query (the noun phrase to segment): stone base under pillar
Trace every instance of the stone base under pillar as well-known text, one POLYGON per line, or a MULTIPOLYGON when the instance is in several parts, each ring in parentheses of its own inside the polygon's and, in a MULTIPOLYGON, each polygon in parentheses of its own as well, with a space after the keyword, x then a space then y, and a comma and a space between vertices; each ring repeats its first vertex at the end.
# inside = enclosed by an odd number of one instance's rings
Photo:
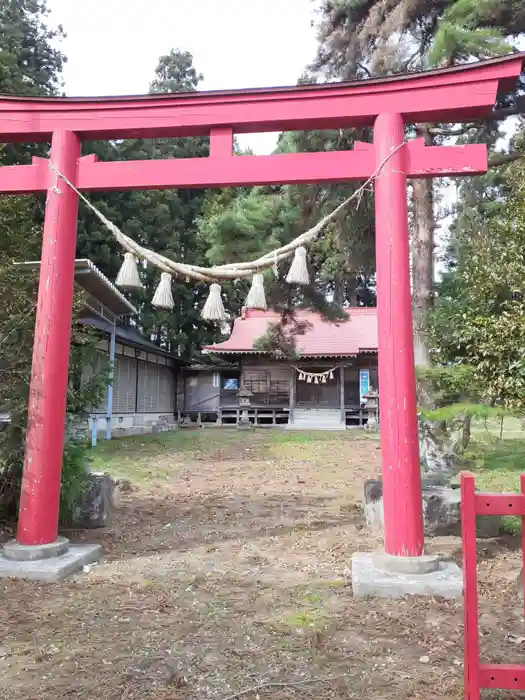
POLYGON ((450 599, 462 599, 462 571, 454 561, 441 560, 435 569, 425 573, 416 573, 412 571, 402 570, 395 571, 391 561, 385 567, 381 565, 381 555, 361 552, 353 555, 351 571, 353 593, 356 598, 370 597, 391 598, 402 598, 408 595, 417 595, 450 599))
POLYGON ((82 569, 84 565, 98 561, 102 554, 102 549, 99 545, 83 544, 70 544, 65 553, 45 558, 28 560, 17 560, 5 557, 1 548, 0 551, 0 578, 13 578, 30 580, 49 583, 59 582, 82 569))

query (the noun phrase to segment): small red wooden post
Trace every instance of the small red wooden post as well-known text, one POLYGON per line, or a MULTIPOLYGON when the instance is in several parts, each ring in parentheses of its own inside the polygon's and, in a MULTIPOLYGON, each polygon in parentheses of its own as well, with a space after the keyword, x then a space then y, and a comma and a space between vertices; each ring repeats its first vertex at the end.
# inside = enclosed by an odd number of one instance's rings
POLYGON ((461 514, 462 536, 463 580, 464 628, 464 676, 465 698, 469 700, 479 700, 480 694, 479 667, 478 599, 477 582, 476 514, 475 477, 471 474, 461 474, 461 514))
MULTIPOLYGON (((73 291, 78 199, 74 191, 50 171, 44 227, 28 414, 28 427, 17 536, 17 541, 24 545, 40 545, 54 542, 57 537, 62 454, 64 438, 73 291)), ((59 171, 75 183, 77 162, 80 155, 80 141, 74 133, 68 130, 53 133, 50 158, 59 171)))
MULTIPOLYGON (((414 360, 409 258, 409 245, 406 176, 406 145, 395 152, 384 164, 375 182, 376 266, 377 296, 380 406, 385 552, 390 555, 407 556, 418 556, 422 554, 424 545, 414 360)), ((374 129, 374 143, 377 166, 404 141, 404 123, 401 115, 387 113, 377 116, 374 129)))
MULTIPOLYGON (((523 591, 522 591, 524 606, 524 612, 525 610, 525 515, 522 519, 522 579, 523 591)), ((521 474, 520 479, 520 487, 521 495, 525 497, 525 474, 521 474)))

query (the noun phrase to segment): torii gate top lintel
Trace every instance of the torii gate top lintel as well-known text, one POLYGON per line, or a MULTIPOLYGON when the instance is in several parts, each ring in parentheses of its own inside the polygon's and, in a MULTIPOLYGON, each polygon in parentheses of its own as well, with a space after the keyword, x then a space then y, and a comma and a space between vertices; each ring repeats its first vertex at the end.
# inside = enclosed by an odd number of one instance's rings
POLYGON ((406 123, 423 123, 428 121, 459 122, 486 116, 493 107, 498 93, 512 89, 521 72, 525 57, 524 52, 455 67, 361 81, 238 90, 210 91, 115 97, 78 98, 62 97, 26 97, 0 96, 0 141, 46 141, 57 130, 74 131, 82 140, 171 136, 208 136, 211 128, 230 128, 236 133, 322 129, 372 125, 380 113, 400 113, 406 123))
MULTIPOLYGON (((179 136, 210 136, 209 158, 197 158, 116 162, 97 162, 94 156, 79 158, 74 182, 80 190, 101 191, 117 190, 240 186, 334 182, 367 179, 377 166, 373 144, 356 143, 353 150, 262 156, 233 157, 233 137, 237 133, 338 128, 373 125, 380 114, 399 114, 405 124, 429 121, 455 122, 484 117, 493 109, 498 93, 511 89, 521 72, 525 57, 522 53, 452 68, 356 82, 214 92, 194 92, 106 98, 44 98, 0 97, 0 141, 46 141, 59 132, 70 132, 79 140, 179 136)), ((415 139, 406 145, 406 174, 410 177, 440 177, 484 173, 487 168, 486 146, 480 145, 425 147, 423 141, 415 139)), ((44 191, 50 186, 47 162, 36 158, 31 166, 0 167, 0 192, 18 194, 44 191)))

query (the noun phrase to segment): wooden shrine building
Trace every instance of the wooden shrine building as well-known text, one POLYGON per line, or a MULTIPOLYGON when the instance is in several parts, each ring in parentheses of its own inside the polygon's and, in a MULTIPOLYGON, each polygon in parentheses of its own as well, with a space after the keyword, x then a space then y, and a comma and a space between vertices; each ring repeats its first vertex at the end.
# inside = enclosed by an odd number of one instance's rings
POLYGON ((297 312, 298 321, 307 323, 306 332, 296 337, 297 360, 276 359, 272 354, 256 348, 257 342, 267 331, 270 325, 279 322, 279 316, 275 311, 244 310, 242 316, 234 321, 232 332, 228 340, 203 348, 224 363, 213 368, 200 367, 187 371, 184 409, 187 414, 206 416, 222 424, 237 423, 241 412, 237 393, 241 387, 252 393, 248 413, 253 424, 287 424, 292 428, 343 428, 347 425, 362 425, 367 420, 366 395, 371 387, 377 390, 377 313, 375 308, 353 308, 347 310, 348 320, 338 323, 326 322, 318 313, 302 310, 297 312))

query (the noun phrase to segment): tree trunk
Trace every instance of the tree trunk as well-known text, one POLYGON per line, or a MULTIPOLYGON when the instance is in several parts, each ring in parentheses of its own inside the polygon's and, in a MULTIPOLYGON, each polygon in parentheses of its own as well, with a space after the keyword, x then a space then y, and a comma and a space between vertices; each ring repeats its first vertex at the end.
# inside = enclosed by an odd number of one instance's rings
MULTIPOLYGON (((427 335, 427 316, 433 301, 433 261, 435 224, 434 211, 434 196, 432 179, 415 179, 413 183, 413 207, 414 213, 412 239, 412 283, 413 305, 414 345, 415 362, 416 366, 428 366, 430 362, 427 335)), ((417 135, 425 139, 425 145, 433 145, 433 138, 428 131, 428 126, 417 126, 417 135)))
POLYGON ((344 281, 340 278, 336 278, 334 285, 334 300, 333 298, 334 303, 342 307, 344 303, 344 292, 345 294, 344 281))

